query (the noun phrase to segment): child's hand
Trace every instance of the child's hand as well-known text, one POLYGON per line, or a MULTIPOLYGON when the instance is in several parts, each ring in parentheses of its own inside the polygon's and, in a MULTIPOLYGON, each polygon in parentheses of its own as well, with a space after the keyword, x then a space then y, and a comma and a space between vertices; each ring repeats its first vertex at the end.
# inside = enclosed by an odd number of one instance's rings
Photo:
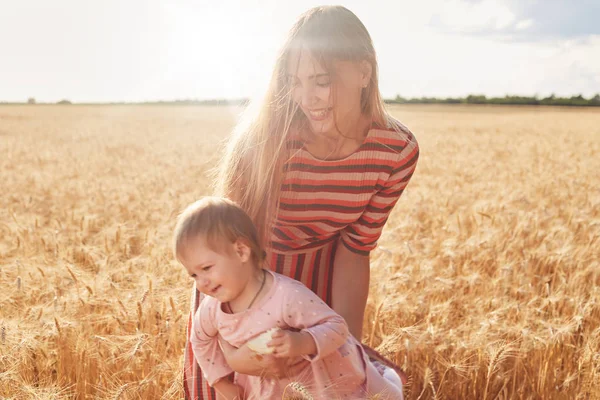
POLYGON ((280 358, 292 358, 312 354, 316 354, 317 350, 316 344, 312 336, 306 332, 296 332, 285 330, 278 330, 277 332, 273 333, 271 341, 267 345, 268 347, 273 348, 273 356, 280 358))
POLYGON ((234 347, 226 341, 219 337, 222 350, 228 364, 234 371, 243 374, 255 376, 262 376, 269 379, 293 378, 305 368, 308 366, 309 361, 294 359, 286 360, 282 358, 277 358, 272 355, 263 355, 257 354, 246 345, 241 346, 239 349, 234 347))

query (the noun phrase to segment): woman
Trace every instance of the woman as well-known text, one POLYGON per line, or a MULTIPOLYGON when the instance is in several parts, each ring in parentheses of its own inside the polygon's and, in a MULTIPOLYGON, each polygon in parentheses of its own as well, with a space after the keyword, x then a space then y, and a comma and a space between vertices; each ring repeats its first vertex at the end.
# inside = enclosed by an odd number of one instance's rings
MULTIPOLYGON (((263 100, 248 109, 246 120, 238 126, 230 142, 219 172, 217 193, 235 200, 252 218, 266 247, 271 269, 302 282, 345 318, 351 333, 357 338, 362 338, 362 326, 369 285, 369 253, 375 246, 388 216, 413 174, 419 155, 418 145, 412 133, 386 112, 378 87, 377 62, 370 35, 357 17, 343 6, 315 7, 302 15, 292 28, 275 64, 269 87, 263 100)), ((223 345, 228 364, 239 373, 271 377, 293 374, 298 367, 280 366, 266 357, 259 363, 245 346, 235 349, 223 345)), ((188 339, 184 375, 186 398, 216 399, 215 394, 202 379, 202 374, 194 361, 188 339)), ((192 300, 192 313, 199 306, 199 293, 194 289, 192 300)))

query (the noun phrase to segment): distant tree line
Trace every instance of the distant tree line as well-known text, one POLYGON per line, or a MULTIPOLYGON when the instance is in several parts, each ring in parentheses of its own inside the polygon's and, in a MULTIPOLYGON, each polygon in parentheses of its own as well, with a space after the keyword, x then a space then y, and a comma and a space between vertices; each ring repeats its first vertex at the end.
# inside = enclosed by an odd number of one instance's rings
POLYGON ((441 98, 429 97, 413 98, 407 99, 398 95, 393 99, 386 99, 385 102, 389 104, 481 104, 504 105, 541 105, 564 106, 600 106, 600 93, 588 99, 585 98, 581 95, 569 97, 556 97, 553 93, 551 96, 543 98, 522 96, 488 97, 484 95, 472 95, 462 98, 441 98))
MULTIPOLYGON (((385 99, 386 104, 480 104, 503 105, 538 105, 561 106, 600 106, 600 93, 588 99, 580 95, 569 97, 557 97, 553 94, 545 98, 521 96, 489 97, 489 98, 484 95, 468 95, 467 97, 445 98, 429 97, 409 98, 405 98, 398 95, 393 99, 385 99)), ((55 103, 42 103, 36 102, 35 98, 31 97, 26 103, 4 102, 0 102, 0 105, 37 104, 52 104, 67 105, 71 104, 86 105, 202 105, 221 106, 226 105, 243 106, 247 104, 249 100, 244 98, 238 99, 221 99, 199 100, 190 99, 169 101, 127 102, 95 103, 73 103, 66 99, 61 100, 55 103)))
MULTIPOLYGON (((192 99, 168 101, 153 101, 134 103, 128 103, 126 104, 149 105, 208 105, 215 106, 232 105, 236 106, 241 105, 246 105, 249 101, 249 99, 241 98, 243 99, 219 99, 197 100, 192 99)), ((125 104, 123 103, 110 103, 113 104, 125 104)))
POLYGON ((90 102, 92 103, 82 102, 78 103, 65 99, 55 102, 37 102, 35 98, 31 97, 25 102, 6 102, 0 101, 0 105, 20 105, 24 104, 35 105, 51 105, 55 104, 60 105, 72 105, 70 104, 79 105, 213 105, 217 106, 226 105, 246 105, 249 100, 244 98, 240 99, 216 99, 200 100, 188 99, 182 100, 160 101, 132 102, 90 102))

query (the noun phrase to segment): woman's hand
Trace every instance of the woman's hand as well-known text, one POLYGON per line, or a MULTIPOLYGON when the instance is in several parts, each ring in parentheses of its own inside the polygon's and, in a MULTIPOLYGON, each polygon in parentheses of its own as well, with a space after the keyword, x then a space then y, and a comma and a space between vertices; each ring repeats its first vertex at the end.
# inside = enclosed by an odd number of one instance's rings
POLYGON ((245 345, 238 348, 233 346, 219 336, 219 340, 223 353, 228 364, 235 372, 248 375, 258 376, 262 376, 269 379, 292 378, 302 370, 308 366, 309 362, 302 359, 279 358, 272 355, 260 355, 251 350, 245 345))

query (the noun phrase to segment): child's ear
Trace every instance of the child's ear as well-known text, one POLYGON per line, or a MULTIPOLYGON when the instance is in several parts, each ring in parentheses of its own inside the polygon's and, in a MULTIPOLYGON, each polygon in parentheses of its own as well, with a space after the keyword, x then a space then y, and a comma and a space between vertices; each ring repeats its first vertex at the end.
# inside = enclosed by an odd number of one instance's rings
POLYGON ((251 257, 251 248, 243 241, 238 239, 234 244, 234 246, 236 253, 240 258, 242 262, 247 262, 251 257))

